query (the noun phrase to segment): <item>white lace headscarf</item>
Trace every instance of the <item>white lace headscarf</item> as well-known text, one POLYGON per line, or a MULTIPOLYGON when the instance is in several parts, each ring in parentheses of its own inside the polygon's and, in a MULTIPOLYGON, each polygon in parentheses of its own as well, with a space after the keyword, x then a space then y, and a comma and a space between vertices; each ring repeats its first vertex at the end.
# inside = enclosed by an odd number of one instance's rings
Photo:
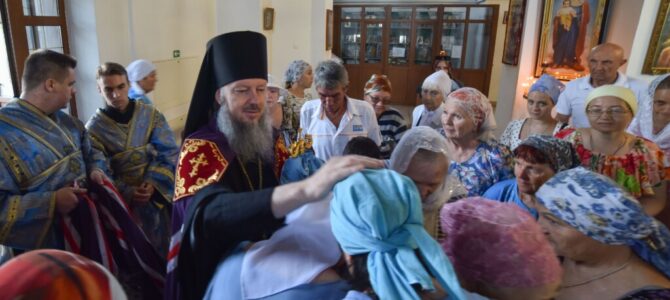
MULTIPOLYGON (((426 126, 417 126, 406 131, 392 153, 390 161, 390 166, 392 170, 402 174, 406 172, 412 159, 420 148, 429 151, 444 154, 447 163, 450 161, 447 151, 446 139, 436 130, 426 126)), ((439 211, 445 203, 452 199, 462 198, 467 195, 467 191, 460 181, 456 178, 449 175, 447 169, 442 185, 425 199, 421 199, 424 216, 424 225, 429 234, 434 238, 439 239, 439 211)))
POLYGON ((665 74, 654 79, 648 88, 648 91, 642 99, 638 99, 638 112, 628 129, 629 132, 636 135, 641 136, 654 142, 666 153, 670 150, 670 123, 665 126, 658 134, 653 134, 653 109, 654 95, 659 84, 664 80, 670 76, 670 74, 665 74))
MULTIPOLYGON (((391 154, 390 165, 391 169, 402 174, 406 172, 412 159, 418 150, 421 149, 443 154, 448 162, 450 161, 447 151, 447 146, 445 138, 432 128, 425 126, 418 126, 407 130, 391 154)), ((421 202, 423 202, 423 207, 425 210, 434 209, 438 209, 446 202, 453 197, 467 194, 467 192, 458 179, 445 175, 444 181, 443 185, 421 202)))

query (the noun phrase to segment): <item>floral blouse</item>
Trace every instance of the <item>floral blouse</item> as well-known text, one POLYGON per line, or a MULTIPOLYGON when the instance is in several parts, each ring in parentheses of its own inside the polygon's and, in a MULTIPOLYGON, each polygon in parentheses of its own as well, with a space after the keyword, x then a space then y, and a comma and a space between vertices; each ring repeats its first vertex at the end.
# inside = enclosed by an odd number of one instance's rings
POLYGON ((296 136, 298 130, 300 126, 300 112, 302 107, 304 103, 312 99, 312 95, 306 91, 303 98, 299 98, 289 93, 288 92, 281 103, 282 107, 283 118, 282 122, 281 129, 288 133, 290 140, 295 141, 296 136))
POLYGON ((588 149, 583 144, 582 132, 569 128, 557 133, 556 137, 570 142, 574 145, 583 166, 593 171, 609 177, 615 181, 633 196, 637 198, 654 195, 653 187, 666 178, 665 174, 667 167, 664 154, 657 145, 650 141, 640 137, 636 137, 633 148, 629 152, 624 155, 610 155, 595 153, 588 149))
MULTIPOLYGON (((500 143, 506 146, 512 151, 523 141, 520 137, 521 129, 522 131, 523 126, 528 118, 523 118, 525 119, 520 119, 511 121, 506 128, 502 134, 500 139, 500 143)), ((554 135, 567 126, 567 124, 565 123, 558 122, 554 128, 552 134, 554 135)))
POLYGON ((513 178, 512 157, 510 150, 505 146, 494 140, 482 141, 477 147, 473 155, 466 161, 460 163, 453 161, 450 162, 449 174, 458 178, 466 188, 468 197, 483 195, 486 190, 494 184, 507 179, 513 178))

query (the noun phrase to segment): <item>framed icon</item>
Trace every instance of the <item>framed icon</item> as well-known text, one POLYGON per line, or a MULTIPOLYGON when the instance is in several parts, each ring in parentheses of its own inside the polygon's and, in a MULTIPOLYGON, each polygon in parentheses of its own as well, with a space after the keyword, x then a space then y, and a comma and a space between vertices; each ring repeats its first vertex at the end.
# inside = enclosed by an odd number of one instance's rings
POLYGON ((266 30, 271 30, 273 29, 274 19, 274 8, 270 8, 268 7, 263 9, 263 29, 266 30))

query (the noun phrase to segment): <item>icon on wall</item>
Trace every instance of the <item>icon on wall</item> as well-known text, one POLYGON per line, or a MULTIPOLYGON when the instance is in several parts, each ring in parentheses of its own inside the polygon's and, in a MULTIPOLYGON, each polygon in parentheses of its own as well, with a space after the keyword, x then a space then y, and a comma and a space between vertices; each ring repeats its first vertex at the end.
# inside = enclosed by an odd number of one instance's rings
POLYGON ((273 29, 274 17, 274 9, 268 7, 263 9, 263 29, 266 30, 271 30, 273 29))

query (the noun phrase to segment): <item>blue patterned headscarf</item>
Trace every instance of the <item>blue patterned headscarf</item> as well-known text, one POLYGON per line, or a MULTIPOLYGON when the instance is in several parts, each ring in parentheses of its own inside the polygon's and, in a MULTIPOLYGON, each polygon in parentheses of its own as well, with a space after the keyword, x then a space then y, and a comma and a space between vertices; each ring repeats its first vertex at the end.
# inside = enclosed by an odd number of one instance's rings
POLYGON ((637 200, 622 190, 617 183, 602 175, 590 171, 582 167, 579 167, 558 173, 544 184, 536 193, 537 200, 554 215, 582 233, 600 242, 611 245, 628 245, 642 259, 670 278, 670 232, 667 227, 645 213, 637 200))
POLYGON ((334 196, 331 203, 331 223, 332 231, 344 252, 353 255, 368 253, 367 266, 372 287, 380 299, 421 299, 411 285, 419 283, 424 290, 434 290, 431 273, 449 294, 449 299, 464 299, 458 281, 451 264, 437 242, 430 237, 424 228, 421 202, 419 194, 413 182, 409 178, 390 170, 364 170, 349 177, 334 187, 334 196), (430 272, 426 269, 414 251, 418 248, 430 272))
POLYGON ((535 91, 544 93, 550 96, 554 104, 556 104, 559 96, 565 85, 552 76, 547 74, 543 74, 529 89, 529 93, 535 91))

